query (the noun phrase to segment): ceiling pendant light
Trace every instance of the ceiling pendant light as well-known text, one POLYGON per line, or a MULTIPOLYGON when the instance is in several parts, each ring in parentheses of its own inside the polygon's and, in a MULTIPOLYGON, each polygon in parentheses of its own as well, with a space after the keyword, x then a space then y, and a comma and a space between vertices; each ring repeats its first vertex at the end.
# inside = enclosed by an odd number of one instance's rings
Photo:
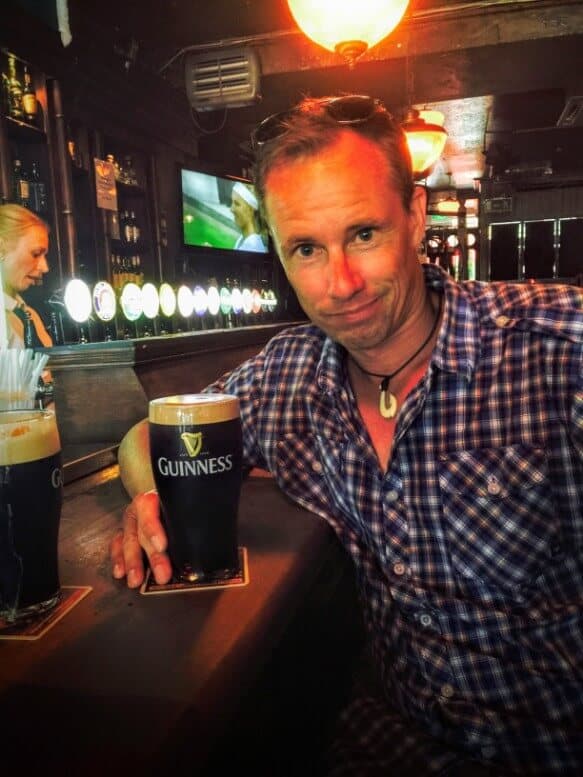
POLYGON ((450 215, 457 216, 460 209, 460 202, 453 195, 449 195, 446 199, 440 200, 435 204, 434 209, 439 215, 450 215))
POLYGON ((312 40, 328 50, 341 54, 351 66, 363 53, 377 44, 393 30, 401 20, 407 7, 409 0, 288 0, 290 11, 301 30, 312 40))
POLYGON ((402 126, 407 142, 412 162, 413 176, 415 180, 420 180, 426 177, 443 152, 448 135, 443 125, 444 117, 440 111, 427 109, 420 111, 413 107, 415 87, 414 79, 415 75, 414 70, 410 65, 410 42, 407 38, 405 54, 405 75, 408 106, 402 126))
POLYGON ((443 121, 443 115, 438 111, 419 111, 415 108, 409 107, 402 127, 405 133, 412 160, 413 173, 416 180, 425 178, 442 153, 448 136, 445 129, 439 121, 443 121))
POLYGON ((461 208, 461 204, 457 196, 457 192, 452 185, 452 174, 448 172, 449 182, 449 191, 447 197, 439 200, 433 205, 432 211, 439 215, 444 215, 457 216, 459 213, 461 208))

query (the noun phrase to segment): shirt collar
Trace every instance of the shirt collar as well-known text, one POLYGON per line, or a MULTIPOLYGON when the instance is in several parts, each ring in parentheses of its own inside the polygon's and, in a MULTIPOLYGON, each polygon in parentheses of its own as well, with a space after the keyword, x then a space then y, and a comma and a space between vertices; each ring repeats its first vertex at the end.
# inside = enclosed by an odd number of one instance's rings
POLYGON ((23 298, 18 295, 13 297, 3 292, 5 309, 11 313, 17 306, 25 305, 23 298))
MULTIPOLYGON (((479 355, 479 323, 477 313, 462 285, 454 281, 450 275, 436 265, 425 263, 422 266, 427 287, 443 295, 443 317, 432 359, 432 363, 437 367, 447 372, 458 372, 470 379, 479 355)), ((319 387, 329 393, 339 391, 344 382, 346 349, 326 336, 324 342, 316 376, 319 387)))
POLYGON ((438 266, 427 263, 422 265, 428 287, 443 294, 443 313, 442 322, 432 359, 433 364, 444 371, 464 374, 470 380, 479 357, 480 341, 480 330, 478 314, 464 285, 453 280, 450 275, 438 266))

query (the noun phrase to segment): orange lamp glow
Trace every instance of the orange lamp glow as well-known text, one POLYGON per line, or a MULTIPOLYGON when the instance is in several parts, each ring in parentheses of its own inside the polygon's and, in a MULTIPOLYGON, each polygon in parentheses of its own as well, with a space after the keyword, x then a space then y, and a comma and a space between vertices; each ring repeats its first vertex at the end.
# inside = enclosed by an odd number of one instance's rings
POLYGON ((434 209, 437 213, 445 215, 456 215, 459 213, 461 205, 455 196, 451 195, 446 198, 435 203, 434 209))
POLYGON ((424 178, 443 152, 448 135, 444 127, 436 122, 442 114, 432 111, 419 112, 415 109, 410 109, 402 126, 405 133, 412 160, 414 178, 419 179, 424 178), (429 122, 422 114, 428 114, 429 122), (439 116, 432 115, 439 114, 439 116))
POLYGON ((308 37, 326 49, 339 53, 352 63, 368 49, 377 44, 391 32, 402 19, 408 4, 408 0, 288 0, 288 5, 297 24, 308 37))

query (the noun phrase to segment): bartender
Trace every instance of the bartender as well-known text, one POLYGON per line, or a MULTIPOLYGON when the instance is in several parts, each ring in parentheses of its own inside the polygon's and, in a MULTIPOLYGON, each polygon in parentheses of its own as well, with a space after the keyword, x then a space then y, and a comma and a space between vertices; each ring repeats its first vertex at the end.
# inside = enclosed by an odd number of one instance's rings
POLYGON ((32 347, 51 347, 52 340, 37 312, 25 302, 21 294, 34 285, 39 283, 48 270, 47 255, 49 243, 49 226, 36 214, 17 204, 0 205, 0 261, 8 339, 8 346, 14 348, 24 348, 27 319, 32 325, 29 329, 32 347))

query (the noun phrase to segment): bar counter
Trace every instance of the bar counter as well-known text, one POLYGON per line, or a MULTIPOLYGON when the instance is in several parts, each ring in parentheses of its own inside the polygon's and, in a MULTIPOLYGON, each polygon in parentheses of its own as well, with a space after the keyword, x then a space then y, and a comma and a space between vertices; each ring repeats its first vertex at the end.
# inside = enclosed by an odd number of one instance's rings
POLYGON ((59 346, 44 350, 49 356, 48 366, 54 379, 54 395, 64 456, 66 482, 114 463, 116 447, 130 427, 147 415, 148 401, 154 397, 199 391, 218 377, 258 352, 270 338, 283 329, 300 323, 291 321, 235 328, 198 331, 125 340, 59 346))
POLYGON ((60 536, 61 584, 92 587, 92 591, 37 641, 0 641, 0 703, 3 769, 9 764, 24 774, 109 775, 221 774, 232 769, 243 775, 308 775, 329 724, 343 696, 362 639, 351 565, 326 522, 287 501, 270 478, 252 477, 244 483, 240 513, 240 543, 248 549, 250 583, 244 587, 144 597, 111 577, 107 547, 127 500, 115 465, 66 485, 60 536))

